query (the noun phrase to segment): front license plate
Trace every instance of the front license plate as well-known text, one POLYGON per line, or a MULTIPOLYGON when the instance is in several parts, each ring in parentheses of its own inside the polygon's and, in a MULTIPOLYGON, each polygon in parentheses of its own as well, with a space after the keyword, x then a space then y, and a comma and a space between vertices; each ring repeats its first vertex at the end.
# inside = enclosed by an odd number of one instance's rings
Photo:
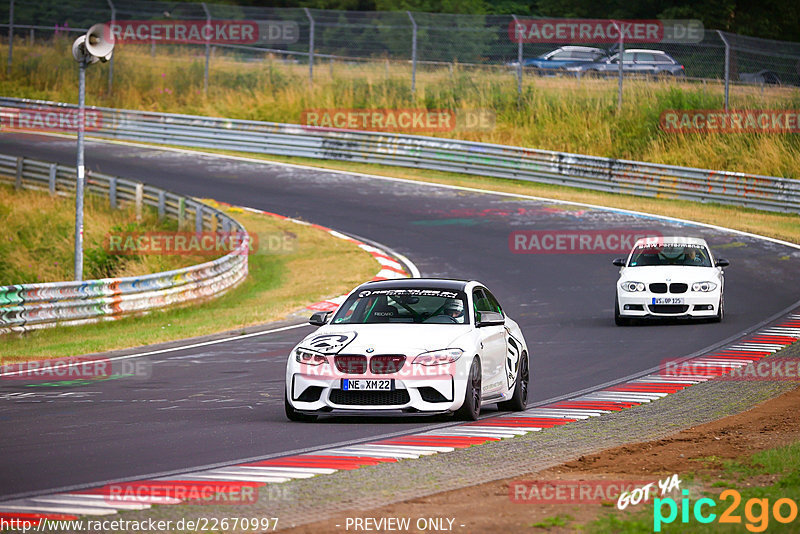
POLYGON ((376 379, 342 379, 342 390, 349 391, 347 390, 368 391, 380 391, 384 390, 389 391, 394 390, 394 379, 388 379, 380 380, 376 379))
POLYGON ((684 297, 662 297, 660 298, 652 298, 652 304, 656 305, 659 304, 684 304, 684 297))

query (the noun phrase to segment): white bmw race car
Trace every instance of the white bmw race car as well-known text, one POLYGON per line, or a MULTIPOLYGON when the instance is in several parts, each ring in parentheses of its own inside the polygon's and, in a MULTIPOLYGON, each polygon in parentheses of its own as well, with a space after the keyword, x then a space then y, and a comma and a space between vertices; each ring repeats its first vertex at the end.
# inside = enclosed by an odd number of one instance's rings
POLYGON ((290 353, 286 370, 285 409, 288 419, 296 421, 312 421, 321 413, 363 414, 396 411, 415 413, 453 413, 465 420, 477 420, 482 405, 497 403, 502 410, 524 410, 530 377, 527 345, 518 324, 507 316, 491 292, 479 282, 436 279, 404 279, 369 282, 352 291, 328 322, 330 312, 317 312, 310 319, 311 324, 323 326, 302 340, 290 353))
POLYGON ((652 237, 637 240, 627 259, 620 258, 613 261, 614 265, 621 267, 619 279, 616 285, 615 318, 616 325, 626 325, 632 319, 648 317, 674 317, 705 318, 720 322, 724 314, 724 280, 723 267, 730 265, 727 260, 714 258, 705 240, 691 237, 652 237))

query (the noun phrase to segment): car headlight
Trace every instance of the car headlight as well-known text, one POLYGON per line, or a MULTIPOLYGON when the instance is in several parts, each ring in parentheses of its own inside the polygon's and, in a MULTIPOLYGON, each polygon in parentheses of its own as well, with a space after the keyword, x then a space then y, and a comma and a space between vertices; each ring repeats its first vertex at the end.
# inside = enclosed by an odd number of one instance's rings
POLYGON ((455 362, 460 358, 464 351, 456 348, 450 348, 422 353, 415 357, 412 363, 430 366, 451 363, 455 362))
POLYGON ((702 282, 697 282, 692 284, 692 291, 697 292, 710 292, 716 289, 717 285, 716 283, 709 281, 702 282))
POLYGON ((315 366, 328 363, 326 357, 319 353, 303 348, 297 348, 295 351, 295 358, 298 363, 315 366))
POLYGON ((645 291, 645 284, 639 282, 631 281, 627 281, 620 284, 620 288, 627 292, 640 292, 645 291))

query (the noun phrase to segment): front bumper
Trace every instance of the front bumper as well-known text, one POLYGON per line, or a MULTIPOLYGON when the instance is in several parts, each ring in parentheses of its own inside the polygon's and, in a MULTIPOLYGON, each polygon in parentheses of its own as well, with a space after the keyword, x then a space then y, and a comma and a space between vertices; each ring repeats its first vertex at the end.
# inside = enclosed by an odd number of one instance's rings
POLYGON ((368 379, 393 380, 395 389, 388 391, 346 391, 342 389, 342 378, 358 379, 362 377, 356 375, 339 377, 322 377, 295 371, 290 363, 286 379, 287 399, 295 410, 308 413, 317 412, 366 413, 400 411, 414 413, 441 413, 456 411, 463 402, 467 381, 458 379, 450 374, 430 377, 411 378, 389 374, 378 377, 373 376, 368 379))
POLYGON ((640 292, 626 292, 617 288, 617 295, 620 316, 630 318, 657 317, 665 317, 713 318, 718 314, 721 294, 720 290, 702 293, 698 292, 688 292, 681 294, 674 294, 652 293, 648 291, 640 292), (679 304, 654 304, 654 299, 683 299, 679 304))

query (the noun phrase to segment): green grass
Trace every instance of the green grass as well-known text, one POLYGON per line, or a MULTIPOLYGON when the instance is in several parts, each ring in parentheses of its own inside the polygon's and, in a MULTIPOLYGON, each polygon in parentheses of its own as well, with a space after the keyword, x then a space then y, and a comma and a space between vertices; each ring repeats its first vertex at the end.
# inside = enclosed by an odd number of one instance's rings
MULTIPOLYGON (((800 507, 800 441, 787 446, 770 449, 754 454, 744 460, 725 462, 721 474, 723 479, 733 481, 726 484, 714 483, 711 488, 700 493, 692 489, 688 495, 690 508, 700 497, 712 498, 718 504, 712 509, 705 505, 702 513, 714 512, 717 516, 716 521, 702 525, 690 512, 687 524, 681 521, 681 498, 676 496, 678 515, 672 523, 663 527, 661 532, 672 533, 692 531, 701 533, 734 532, 797 532, 799 519, 787 524, 780 524, 772 514, 776 500, 787 498, 800 507), (736 489, 741 496, 741 501, 731 515, 741 517, 741 524, 722 524, 718 521, 721 514, 735 503, 732 497, 720 498, 720 494, 727 489, 736 489), (764 516, 757 504, 747 505, 750 499, 767 499, 770 515, 764 516), (760 483, 753 478, 772 474, 778 479, 772 484, 760 483), (750 517, 746 516, 750 505, 750 517)), ((653 503, 635 508, 629 508, 623 512, 615 511, 607 513, 585 527, 586 531, 600 534, 625 533, 651 533, 654 529, 654 508, 653 503)), ((789 514, 789 505, 783 505, 781 512, 784 516, 789 514)), ((668 510, 666 505, 663 509, 666 516, 668 510)))
MULTIPOLYGON (((629 159, 797 178, 800 174, 800 137, 795 134, 758 134, 680 135, 664 133, 659 126, 660 113, 669 109, 721 109, 723 88, 719 83, 626 80, 623 110, 616 110, 616 81, 526 76, 522 97, 518 97, 513 70, 501 68, 476 69, 459 65, 421 68, 417 75, 416 95, 410 92, 410 72, 407 63, 319 64, 313 86, 308 83, 306 65, 285 64, 266 54, 257 61, 244 62, 218 48, 212 60, 208 96, 203 95, 203 59, 196 48, 158 47, 156 56, 151 58, 148 46, 122 44, 115 51, 115 84, 112 94, 107 89, 107 65, 96 65, 87 71, 88 104, 114 107, 297 123, 306 109, 333 108, 421 108, 460 111, 487 109, 496 113, 496 125, 488 131, 457 131, 433 135, 629 159)), ((63 39, 31 47, 25 42, 14 47, 15 59, 10 73, 0 72, 0 95, 77 102, 77 70, 69 53, 70 41, 63 39)), ((733 87, 731 107, 741 109, 797 109, 800 105, 800 92, 791 88, 733 87)))
POLYGON ((564 514, 557 514, 559 515, 544 518, 540 521, 531 524, 530 526, 534 528, 545 529, 549 530, 550 528, 557 527, 561 527, 566 526, 569 522, 573 520, 572 516, 564 514))
MULTIPOLYGON (((13 186, 0 183, 0 227, 3 231, 0 237, 0 286, 16 284, 72 280, 74 275, 74 197, 50 196, 42 191, 14 190, 13 186)), ((141 221, 137 222, 132 205, 111 211, 107 199, 87 194, 84 211, 84 279, 131 276, 170 270, 214 259, 208 256, 148 255, 123 256, 110 253, 103 242, 110 233, 160 231, 177 231, 177 222, 170 220, 159 221, 153 209, 144 209, 141 221)))
POLYGON ((118 320, 75 327, 52 328, 20 334, 6 334, 2 340, 2 356, 4 361, 20 361, 32 359, 61 357, 157 343, 241 328, 278 319, 308 304, 345 293, 360 283, 371 278, 380 268, 371 256, 348 241, 332 237, 326 232, 312 227, 232 208, 227 211, 245 225, 249 233, 259 235, 262 241, 272 235, 292 235, 292 250, 279 253, 256 253, 249 256, 250 274, 244 282, 219 298, 179 308, 173 308, 118 320))

